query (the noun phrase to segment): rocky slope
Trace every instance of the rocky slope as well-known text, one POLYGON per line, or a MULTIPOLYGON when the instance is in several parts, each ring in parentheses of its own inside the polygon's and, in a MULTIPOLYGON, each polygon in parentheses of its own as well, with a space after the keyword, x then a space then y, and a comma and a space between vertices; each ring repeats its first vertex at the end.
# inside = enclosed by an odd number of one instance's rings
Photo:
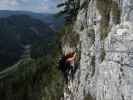
POLYGON ((63 52, 65 53, 73 51, 78 48, 81 52, 80 53, 80 63, 78 68, 74 76, 75 76, 73 80, 70 78, 64 89, 64 100, 91 100, 92 98, 95 100, 133 100, 133 24, 133 16, 132 18, 133 12, 133 1, 131 0, 82 0, 80 3, 81 8, 80 8, 78 16, 77 14, 77 19, 73 28, 74 31, 79 34, 80 40, 76 47, 71 47, 69 43, 63 45, 63 52))

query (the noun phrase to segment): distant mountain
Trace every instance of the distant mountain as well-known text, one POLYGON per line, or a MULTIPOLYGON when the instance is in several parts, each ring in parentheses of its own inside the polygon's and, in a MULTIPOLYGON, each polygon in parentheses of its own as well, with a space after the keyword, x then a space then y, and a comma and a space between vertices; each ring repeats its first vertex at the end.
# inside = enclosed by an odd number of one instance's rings
POLYGON ((13 64, 15 62, 18 60, 23 52, 25 46, 27 45, 31 45, 37 41, 39 40, 43 40, 46 45, 49 41, 54 39, 55 35, 54 31, 45 23, 37 19, 31 17, 27 15, 15 15, 7 17, 4 18, 0 18, 0 66, 13 64))
POLYGON ((50 14, 46 13, 42 14, 44 13, 36 13, 28 11, 14 11, 4 10, 0 10, 0 18, 4 17, 8 17, 14 15, 23 15, 21 14, 27 15, 40 20, 46 23, 52 28, 56 31, 58 31, 59 30, 62 25, 63 27, 64 22, 64 18, 63 17, 57 18, 54 17, 54 14, 50 14))

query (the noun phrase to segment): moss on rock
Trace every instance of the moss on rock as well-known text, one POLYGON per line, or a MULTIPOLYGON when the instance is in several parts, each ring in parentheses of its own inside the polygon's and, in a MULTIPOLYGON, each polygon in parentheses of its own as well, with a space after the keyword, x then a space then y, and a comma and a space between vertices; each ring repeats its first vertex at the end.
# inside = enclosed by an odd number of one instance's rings
POLYGON ((99 11, 102 17, 101 20, 100 26, 100 30, 101 34, 100 33, 101 40, 104 40, 108 35, 109 29, 110 15, 112 11, 113 22, 116 24, 120 23, 120 16, 121 12, 119 8, 117 3, 115 1, 111 0, 97 0, 96 3, 97 8, 99 11))
POLYGON ((89 94, 86 96, 85 96, 84 100, 94 100, 92 96, 89 94))
POLYGON ((111 10, 114 24, 119 24, 120 22, 121 11, 118 4, 114 1, 112 1, 112 6, 111 10))
POLYGON ((100 29, 101 35, 100 33, 101 40, 103 40, 107 37, 109 29, 108 27, 109 27, 110 14, 111 8, 112 0, 97 0, 96 3, 97 8, 99 11, 102 17, 100 25, 101 26, 100 29))
POLYGON ((69 43, 71 47, 76 47, 79 42, 79 34, 74 31, 73 32, 73 27, 72 26, 74 25, 68 24, 67 25, 66 24, 58 34, 59 39, 64 41, 61 41, 65 43, 63 44, 65 44, 69 43))

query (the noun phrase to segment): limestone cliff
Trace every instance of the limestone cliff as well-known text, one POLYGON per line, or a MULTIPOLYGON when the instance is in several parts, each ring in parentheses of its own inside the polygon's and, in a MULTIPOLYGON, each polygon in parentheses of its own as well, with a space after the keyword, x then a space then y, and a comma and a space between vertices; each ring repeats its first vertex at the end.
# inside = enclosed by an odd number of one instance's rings
POLYGON ((68 84, 66 84, 64 91, 64 100, 88 100, 92 99, 97 100, 133 100, 133 1, 131 0, 81 0, 80 3, 80 9, 77 18, 73 27, 73 31, 74 31, 79 34, 80 40, 76 47, 71 47, 69 43, 65 44, 63 44, 63 51, 64 53, 68 52, 75 51, 76 48, 80 49, 80 64, 79 64, 75 74, 74 75, 74 79, 69 78, 68 84))

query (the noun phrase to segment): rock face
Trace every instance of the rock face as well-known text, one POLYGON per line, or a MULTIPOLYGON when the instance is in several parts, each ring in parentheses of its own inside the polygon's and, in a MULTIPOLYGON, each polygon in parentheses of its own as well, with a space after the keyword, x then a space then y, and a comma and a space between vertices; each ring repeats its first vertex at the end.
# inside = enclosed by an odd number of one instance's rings
MULTIPOLYGON (((88 99, 87 100, 90 100, 88 96, 90 96, 95 100, 133 100, 133 16, 133 1, 131 0, 111 0, 118 6, 116 7, 118 8, 114 10, 120 11, 121 12, 119 18, 120 19, 119 23, 114 23, 114 19, 119 16, 113 16, 113 11, 110 10, 109 15, 108 24, 109 22, 107 36, 102 39, 101 38, 101 23, 104 17, 106 18, 97 7, 97 2, 101 2, 104 0, 82 0, 81 4, 80 4, 82 8, 80 10, 75 23, 73 30, 80 34, 80 43, 78 47, 81 51, 80 56, 80 63, 73 80, 69 80, 68 84, 66 84, 64 91, 64 100, 86 100, 85 98, 88 97, 88 99)), ((63 49, 64 52, 69 52, 69 50, 73 50, 74 52, 74 48, 70 49, 70 47, 65 46, 63 49)))
POLYGON ((110 33, 105 42, 105 47, 106 55, 104 61, 100 64, 99 65, 97 84, 97 100, 133 100, 133 61, 133 39, 133 33, 132 24, 128 22, 124 22, 124 23, 119 25, 115 27, 113 27, 113 29, 110 33))

